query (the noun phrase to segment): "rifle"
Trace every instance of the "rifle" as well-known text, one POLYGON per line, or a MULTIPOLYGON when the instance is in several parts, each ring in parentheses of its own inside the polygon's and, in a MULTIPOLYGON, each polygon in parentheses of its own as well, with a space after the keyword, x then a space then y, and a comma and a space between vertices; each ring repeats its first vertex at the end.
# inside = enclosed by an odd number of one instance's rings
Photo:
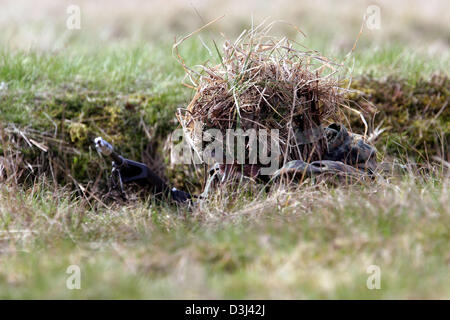
POLYGON ((123 184, 134 182, 142 186, 147 187, 156 195, 160 196, 164 196, 177 202, 185 202, 191 199, 191 195, 175 188, 171 188, 157 175, 146 165, 142 163, 127 159, 121 156, 115 151, 113 146, 101 137, 94 138, 95 147, 99 154, 110 157, 112 160, 112 177, 117 176, 118 182, 118 186, 123 196, 124 195, 123 184))

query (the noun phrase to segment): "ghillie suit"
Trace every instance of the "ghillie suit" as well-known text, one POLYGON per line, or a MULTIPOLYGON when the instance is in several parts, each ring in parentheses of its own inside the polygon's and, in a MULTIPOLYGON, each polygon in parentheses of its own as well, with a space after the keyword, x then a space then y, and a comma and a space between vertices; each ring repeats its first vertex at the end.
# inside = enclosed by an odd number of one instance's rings
MULTIPOLYGON (((303 177, 324 174, 324 173, 351 176, 367 176, 373 173, 375 166, 375 149, 363 140, 361 136, 348 132, 345 127, 337 123, 345 117, 341 107, 345 105, 344 91, 341 86, 344 82, 335 77, 342 65, 333 62, 314 51, 302 51, 295 48, 291 41, 285 38, 279 40, 267 35, 273 24, 265 26, 263 24, 247 32, 245 30, 235 42, 225 41, 223 49, 219 54, 220 63, 214 66, 204 65, 197 71, 186 66, 180 56, 178 56, 192 84, 186 84, 195 90, 194 96, 187 108, 178 110, 177 117, 195 154, 202 154, 203 145, 198 143, 208 129, 220 130, 222 136, 226 136, 228 131, 277 131, 277 143, 280 153, 275 153, 271 145, 264 141, 269 155, 277 157, 276 162, 281 164, 277 171, 268 175, 261 174, 264 164, 250 159, 250 152, 245 155, 245 161, 226 162, 218 160, 209 173, 214 177, 209 179, 205 192, 213 185, 234 179, 245 177, 257 180, 268 181, 289 176, 303 177)), ((227 146, 228 140, 223 138, 221 154, 236 153, 234 147, 227 146)), ((247 139, 243 148, 247 151, 252 149, 251 139, 247 139)), ((177 54, 178 42, 173 48, 177 54)))
MULTIPOLYGON (((237 148, 226 139, 219 140, 220 156, 212 155, 211 159, 216 162, 212 167, 203 195, 207 195, 212 186, 244 177, 265 182, 285 177, 298 178, 329 174, 347 179, 370 176, 375 168, 375 149, 364 141, 362 137, 348 132, 344 126, 334 123, 343 119, 342 107, 345 100, 341 89, 342 82, 334 76, 341 66, 313 51, 299 51, 287 38, 277 39, 267 35, 273 24, 267 26, 261 25, 249 31, 244 31, 235 42, 225 41, 222 52, 217 51, 221 63, 214 66, 204 65, 198 70, 194 70, 185 65, 183 60, 178 53, 178 47, 182 41, 178 42, 174 45, 174 51, 186 72, 191 84, 185 84, 195 90, 194 98, 185 109, 179 109, 176 116, 184 131, 184 136, 196 155, 203 155, 204 133, 211 129, 220 132, 221 137, 227 137, 230 130, 237 132, 256 132, 258 145, 263 144, 266 151, 278 166, 274 172, 261 174, 265 168, 262 159, 252 159, 250 153, 246 153, 239 161, 232 160, 240 157, 235 155, 243 150, 247 151, 252 149, 254 140, 242 136, 245 145, 237 148), (268 143, 258 134, 262 131, 276 132, 276 144, 268 143), (223 154, 231 155, 232 161, 223 161, 223 154)), ((171 196, 169 187, 165 187, 158 191, 171 196)))
POLYGON ((295 160, 287 162, 283 166, 270 176, 261 176, 260 173, 261 166, 257 165, 246 164, 242 166, 238 165, 217 164, 212 167, 210 171, 210 177, 206 185, 204 196, 208 193, 212 186, 221 184, 232 179, 240 180, 243 177, 257 181, 266 182, 270 179, 271 180, 287 178, 291 181, 302 179, 306 177, 316 177, 320 180, 332 177, 336 178, 340 181, 353 181, 368 178, 372 178, 377 167, 376 156, 376 149, 365 141, 362 136, 348 132, 344 126, 337 124, 332 124, 325 129, 326 135, 326 151, 324 152, 322 160, 313 161, 308 163, 302 160, 295 160))
POLYGON ((360 176, 369 175, 373 174, 376 168, 376 149, 372 146, 365 142, 362 136, 355 134, 349 133, 344 126, 337 124, 332 124, 325 129, 326 133, 327 147, 326 151, 323 156, 323 160, 318 161, 314 161, 309 164, 299 160, 289 162, 276 172, 275 176, 286 174, 295 174, 302 173, 308 176, 317 175, 324 173, 334 173, 339 175, 360 176))

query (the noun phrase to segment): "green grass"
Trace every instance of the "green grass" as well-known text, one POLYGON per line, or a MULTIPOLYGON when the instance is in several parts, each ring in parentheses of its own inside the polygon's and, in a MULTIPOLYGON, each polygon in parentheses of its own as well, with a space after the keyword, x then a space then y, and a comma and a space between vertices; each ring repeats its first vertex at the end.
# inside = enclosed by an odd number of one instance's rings
POLYGON ((393 45, 383 47, 370 48, 355 53, 355 62, 354 73, 356 76, 361 75, 369 75, 378 78, 394 76, 407 79, 410 84, 414 84, 421 78, 425 78, 434 73, 442 73, 448 75, 448 70, 450 70, 450 57, 448 54, 438 58, 417 53, 403 46, 393 45))
POLYGON ((68 194, 50 191, 46 188, 25 191, 2 186, 0 208, 2 233, 0 287, 1 298, 201 298, 336 298, 340 299, 357 298, 449 298, 448 262, 449 238, 447 227, 450 223, 448 183, 411 178, 402 181, 397 179, 370 185, 331 189, 323 185, 317 187, 307 183, 298 189, 273 191, 269 195, 254 199, 238 195, 243 193, 237 189, 233 194, 219 194, 191 209, 138 203, 106 209, 95 203, 93 209, 82 199, 71 201, 68 194), (81 290, 66 289, 67 267, 74 264, 81 268, 81 290), (366 286, 369 265, 378 265, 381 269, 381 290, 369 290, 366 286))
MULTIPOLYGON (((15 123, 40 126, 42 118, 49 126, 53 125, 41 115, 30 119, 28 115, 35 108, 36 100, 50 100, 54 96, 69 92, 80 95, 102 95, 114 98, 135 93, 148 96, 166 96, 169 100, 166 104, 186 104, 193 92, 181 85, 185 73, 172 55, 170 43, 143 43, 121 44, 114 43, 110 45, 99 48, 74 44, 63 50, 52 53, 37 50, 15 51, 4 49, 0 52, 0 82, 7 83, 7 89, 3 90, 0 102, 0 120, 5 123, 11 121, 15 123)), ((420 78, 427 79, 431 74, 440 72, 448 76, 450 65, 450 58, 447 54, 439 58, 413 52, 407 48, 390 45, 382 48, 368 46, 359 48, 352 58, 345 62, 347 70, 356 78, 362 75, 369 75, 375 78, 383 78, 391 76, 406 79, 413 85, 420 78)), ((209 61, 214 64, 219 62, 217 55, 210 55, 197 39, 192 39, 181 46, 181 53, 187 64, 191 66, 209 61)), ((324 55, 330 54, 339 62, 344 61, 344 53, 330 53, 323 47, 324 55)), ((313 43, 314 49, 322 46, 313 43)))
MULTIPOLYGON (((80 86, 89 84, 89 89, 104 90, 112 90, 120 92, 133 92, 137 90, 160 91, 172 86, 178 86, 184 75, 183 70, 172 55, 172 43, 147 43, 133 42, 124 44, 115 43, 101 47, 88 47, 78 44, 74 44, 63 50, 51 53, 31 49, 27 51, 19 50, 12 51, 4 48, 1 53, 0 68, 0 80, 8 83, 8 89, 15 90, 37 92, 41 91, 80 86)), ((353 75, 355 76, 371 74, 375 77, 393 76, 409 78, 426 77, 435 72, 439 71, 447 73, 450 66, 450 58, 447 54, 437 57, 418 52, 412 51, 407 47, 395 45, 387 45, 383 47, 367 45, 358 48, 352 56, 354 60, 353 75)), ((209 61, 217 65, 219 61, 211 41, 207 42, 210 48, 212 55, 204 48, 199 40, 194 38, 187 41, 181 46, 181 54, 189 66, 209 61)), ((343 62, 347 52, 330 52, 323 43, 312 42, 309 48, 319 50, 324 54, 333 58, 338 62, 343 62)), ((349 61, 345 64, 351 71, 353 62, 349 61)))

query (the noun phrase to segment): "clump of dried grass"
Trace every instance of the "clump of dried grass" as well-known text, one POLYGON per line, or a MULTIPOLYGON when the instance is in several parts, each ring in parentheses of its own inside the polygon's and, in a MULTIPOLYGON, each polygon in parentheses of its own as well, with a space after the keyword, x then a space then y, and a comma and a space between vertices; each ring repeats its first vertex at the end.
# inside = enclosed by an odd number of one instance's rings
MULTIPOLYGON (((244 32, 235 42, 225 41, 221 51, 216 47, 221 62, 217 65, 202 65, 199 71, 188 68, 178 54, 179 59, 186 71, 195 91, 195 95, 187 108, 179 111, 178 118, 188 136, 194 141, 200 131, 212 128, 218 129, 224 134, 227 129, 279 129, 279 143, 282 162, 297 159, 308 161, 321 159, 326 147, 326 137, 321 133, 323 123, 337 115, 337 109, 343 100, 336 74, 340 66, 314 51, 300 50, 294 42, 286 38, 278 39, 269 35, 273 24, 263 24, 244 32), (297 131, 302 133, 310 143, 298 141, 297 131)), ((176 52, 181 41, 174 46, 176 52)))

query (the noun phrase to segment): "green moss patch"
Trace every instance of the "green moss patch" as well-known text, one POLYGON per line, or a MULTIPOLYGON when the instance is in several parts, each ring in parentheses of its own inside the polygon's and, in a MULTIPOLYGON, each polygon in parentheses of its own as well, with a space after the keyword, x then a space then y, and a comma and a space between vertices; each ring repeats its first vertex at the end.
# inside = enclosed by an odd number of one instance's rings
MULTIPOLYGON (((449 100, 450 90, 448 76, 435 75, 428 79, 420 79, 412 84, 406 79, 400 79, 393 77, 382 79, 376 79, 369 77, 361 77, 352 82, 351 87, 359 92, 349 94, 350 104, 353 108, 364 110, 365 118, 375 126, 380 125, 387 129, 381 136, 376 145, 383 155, 399 157, 407 157, 418 162, 430 161, 434 155, 448 160, 449 156, 450 121, 449 100)), ((353 131, 364 132, 364 125, 358 116, 350 116, 353 131)))

